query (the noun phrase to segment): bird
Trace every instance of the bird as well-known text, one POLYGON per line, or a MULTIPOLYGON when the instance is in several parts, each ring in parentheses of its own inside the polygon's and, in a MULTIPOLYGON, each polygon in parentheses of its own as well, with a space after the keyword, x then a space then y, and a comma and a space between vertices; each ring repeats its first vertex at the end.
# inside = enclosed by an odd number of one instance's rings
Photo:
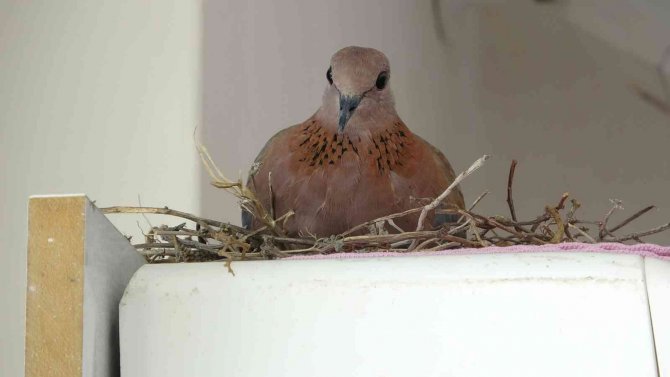
MULTIPOLYGON (((247 181, 247 186, 266 209, 270 209, 276 219, 290 211, 295 212, 284 221, 283 228, 285 235, 327 237, 340 234, 357 225, 385 216, 418 207, 439 196, 455 179, 454 171, 446 157, 438 149, 410 130, 396 112, 394 100, 390 85, 391 74, 389 61, 385 54, 373 48, 350 46, 341 49, 332 56, 326 72, 327 85, 319 109, 304 122, 281 130, 269 139, 256 158, 247 181)), ((443 202, 439 209, 464 209, 463 195, 458 185, 443 202)), ((394 219, 394 224, 404 232, 416 229, 419 213, 394 219)), ((242 210, 242 225, 256 231, 264 225, 247 211, 242 210)), ((446 222, 454 222, 454 215, 431 213, 428 218, 434 228, 446 222)))

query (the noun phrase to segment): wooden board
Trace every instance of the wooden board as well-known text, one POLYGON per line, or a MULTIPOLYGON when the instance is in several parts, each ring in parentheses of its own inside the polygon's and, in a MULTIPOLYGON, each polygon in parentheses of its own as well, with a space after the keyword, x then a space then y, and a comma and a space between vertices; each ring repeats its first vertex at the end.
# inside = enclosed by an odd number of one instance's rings
POLYGON ((143 260, 127 241, 84 195, 53 197, 34 197, 30 199, 29 208, 28 276, 26 318, 25 377, 60 376, 119 376, 118 335, 118 303, 128 281, 143 260))

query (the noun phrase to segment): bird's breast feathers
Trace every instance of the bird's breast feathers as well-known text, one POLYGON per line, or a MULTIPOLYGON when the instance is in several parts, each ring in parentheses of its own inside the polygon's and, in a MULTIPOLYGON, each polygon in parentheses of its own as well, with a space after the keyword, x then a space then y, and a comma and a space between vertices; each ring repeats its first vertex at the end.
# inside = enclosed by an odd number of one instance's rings
POLYGON ((313 118, 306 122, 293 128, 293 136, 285 146, 291 160, 290 169, 297 171, 309 171, 320 170, 327 174, 342 169, 363 169, 362 173, 380 176, 388 176, 392 170, 402 174, 417 156, 413 149, 415 142, 413 136, 403 123, 398 121, 378 132, 347 132, 340 134, 320 125, 319 121, 313 118))

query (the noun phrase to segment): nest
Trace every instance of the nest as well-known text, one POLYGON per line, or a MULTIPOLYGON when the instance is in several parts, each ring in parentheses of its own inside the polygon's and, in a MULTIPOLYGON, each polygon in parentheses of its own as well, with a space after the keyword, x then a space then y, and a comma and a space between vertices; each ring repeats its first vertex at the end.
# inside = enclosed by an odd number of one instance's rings
POLYGON ((620 230, 655 207, 649 206, 639 210, 615 225, 609 225, 611 214, 622 209, 620 200, 612 200, 612 207, 598 220, 582 220, 576 215, 582 204, 565 193, 552 204, 546 205, 538 216, 530 220, 518 220, 512 195, 513 180, 517 162, 512 160, 507 181, 507 200, 510 216, 489 216, 475 212, 476 206, 489 192, 482 193, 468 209, 450 211, 436 209, 439 205, 459 183, 482 166, 489 157, 485 155, 476 161, 465 171, 458 175, 452 184, 439 196, 426 205, 375 219, 356 226, 340 234, 325 238, 287 236, 283 229, 284 222, 294 214, 290 211, 278 217, 266 209, 240 179, 234 181, 225 177, 217 167, 204 145, 197 145, 201 159, 212 180, 212 185, 228 192, 237 198, 242 209, 248 211, 265 226, 253 231, 224 222, 205 218, 168 208, 138 207, 111 207, 101 209, 106 214, 124 213, 169 215, 188 220, 196 225, 190 226, 185 222, 176 226, 154 226, 145 236, 144 242, 135 244, 135 248, 151 263, 216 261, 225 260, 231 274, 230 261, 272 259, 301 255, 325 254, 343 252, 364 253, 374 251, 384 251, 406 253, 420 251, 433 251, 462 248, 478 248, 490 246, 531 245, 554 244, 564 242, 614 242, 643 243, 641 238, 670 229, 669 223, 641 232, 621 234, 620 230), (423 229, 426 218, 430 211, 457 214, 459 220, 431 230, 423 229), (420 212, 416 228, 410 231, 401 230, 395 223, 394 219, 420 212))

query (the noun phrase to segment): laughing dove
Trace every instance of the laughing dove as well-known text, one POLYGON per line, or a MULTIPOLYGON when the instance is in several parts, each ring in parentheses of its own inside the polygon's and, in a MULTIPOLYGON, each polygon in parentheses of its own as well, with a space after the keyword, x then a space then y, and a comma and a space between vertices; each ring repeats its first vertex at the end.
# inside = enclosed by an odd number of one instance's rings
MULTIPOLYGON (((286 221, 284 228, 288 235, 312 235, 323 237, 338 234, 364 222, 426 204, 425 200, 437 197, 454 179, 454 172, 448 161, 440 151, 408 129, 396 112, 390 86, 390 67, 387 57, 381 52, 371 48, 345 47, 334 54, 326 74, 328 83, 321 107, 306 121, 280 131, 269 140, 256 159, 256 169, 250 176, 248 185, 267 209, 271 207, 276 218, 291 210, 296 213, 286 221)), ((464 208, 463 194, 457 188, 444 201, 441 208, 464 208)), ((406 232, 417 228, 418 214, 396 219, 395 223, 406 232)), ((243 212, 242 218, 245 228, 256 229, 263 225, 247 212, 243 212)), ((439 225, 449 220, 447 215, 430 215, 433 225, 439 225)))

